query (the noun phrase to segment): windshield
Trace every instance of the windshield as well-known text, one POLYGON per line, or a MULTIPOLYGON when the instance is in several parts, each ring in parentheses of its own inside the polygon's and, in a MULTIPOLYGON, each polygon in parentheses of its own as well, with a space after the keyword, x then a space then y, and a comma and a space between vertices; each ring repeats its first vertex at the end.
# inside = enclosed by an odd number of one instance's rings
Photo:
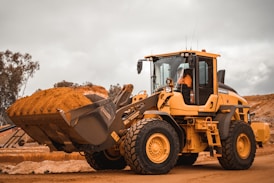
POLYGON ((184 62, 186 59, 180 56, 172 56, 170 57, 166 57, 160 58, 156 61, 153 62, 152 81, 152 90, 153 92, 158 89, 165 86, 166 84, 166 80, 167 78, 171 78, 174 82, 175 83, 177 83, 178 78, 183 75, 184 69, 189 68, 189 64, 184 62))

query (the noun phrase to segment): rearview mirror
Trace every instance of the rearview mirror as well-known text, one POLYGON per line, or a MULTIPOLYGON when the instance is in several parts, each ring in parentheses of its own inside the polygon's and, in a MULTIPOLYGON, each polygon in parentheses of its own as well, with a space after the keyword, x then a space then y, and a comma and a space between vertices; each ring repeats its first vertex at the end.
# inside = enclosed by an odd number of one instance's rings
POLYGON ((220 82, 224 84, 225 78, 225 70, 220 70, 217 72, 218 82, 220 82))
POLYGON ((140 59, 139 61, 138 59, 137 66, 137 73, 140 74, 142 70, 143 62, 144 61, 140 59))

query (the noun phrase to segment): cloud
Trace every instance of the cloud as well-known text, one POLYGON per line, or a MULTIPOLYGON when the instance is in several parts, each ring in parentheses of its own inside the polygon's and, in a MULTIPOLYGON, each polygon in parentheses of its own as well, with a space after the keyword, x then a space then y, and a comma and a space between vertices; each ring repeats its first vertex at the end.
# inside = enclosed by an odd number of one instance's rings
POLYGON ((273 66, 271 59, 273 55, 271 50, 274 46, 274 26, 272 8, 274 4, 272 0, 252 0, 248 2, 241 0, 237 1, 213 0, 206 1, 198 0, 174 0, 168 1, 154 0, 122 1, 106 0, 95 1, 83 0, 79 1, 73 0, 44 0, 40 1, 30 0, 1 0, 0 13, 1 28, 0 33, 0 50, 9 50, 30 53, 34 59, 40 62, 41 68, 29 82, 25 94, 30 94, 37 89, 52 87, 54 83, 64 80, 81 83, 88 81, 109 88, 110 84, 134 83, 135 87, 135 93, 143 89, 149 90, 149 68, 145 68, 140 76, 136 73, 136 61, 145 55, 182 50, 186 48, 199 49, 205 49, 210 52, 215 52, 223 55, 219 59, 219 67, 227 69, 226 82, 243 95, 274 92, 274 86, 266 84, 271 81, 273 66))

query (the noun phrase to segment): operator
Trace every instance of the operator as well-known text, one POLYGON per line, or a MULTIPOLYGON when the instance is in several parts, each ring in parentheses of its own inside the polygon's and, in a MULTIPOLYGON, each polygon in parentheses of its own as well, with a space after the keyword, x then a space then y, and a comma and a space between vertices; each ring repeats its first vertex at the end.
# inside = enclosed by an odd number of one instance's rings
POLYGON ((185 103, 188 104, 194 103, 194 98, 192 88, 192 83, 191 70, 189 69, 185 69, 184 72, 183 76, 179 78, 177 82, 179 85, 181 89, 181 91, 183 95, 185 103))
POLYGON ((191 70, 187 69, 185 69, 184 72, 183 77, 179 78, 178 83, 179 84, 185 84, 188 88, 192 88, 192 83, 191 70))

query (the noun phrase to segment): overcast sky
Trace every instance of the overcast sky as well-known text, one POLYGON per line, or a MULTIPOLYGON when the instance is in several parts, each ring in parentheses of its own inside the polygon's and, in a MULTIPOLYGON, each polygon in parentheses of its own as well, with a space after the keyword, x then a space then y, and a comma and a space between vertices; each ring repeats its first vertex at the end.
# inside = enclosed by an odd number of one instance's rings
POLYGON ((242 95, 249 95, 274 93, 274 34, 274 0, 167 0, 0 0, 0 51, 11 50, 11 51, 31 54, 34 60, 40 62, 40 70, 35 73, 34 77, 30 79, 26 87, 25 95, 29 95, 39 88, 46 89, 63 80, 69 81, 81 84, 88 81, 109 89, 110 85, 131 83, 135 85, 134 95, 144 89, 150 91, 149 68, 145 68, 139 76, 136 70, 136 61, 146 55, 177 51, 191 48, 195 50, 205 49, 209 52, 221 54, 218 64, 218 69, 226 69, 226 83, 234 88, 242 95))

